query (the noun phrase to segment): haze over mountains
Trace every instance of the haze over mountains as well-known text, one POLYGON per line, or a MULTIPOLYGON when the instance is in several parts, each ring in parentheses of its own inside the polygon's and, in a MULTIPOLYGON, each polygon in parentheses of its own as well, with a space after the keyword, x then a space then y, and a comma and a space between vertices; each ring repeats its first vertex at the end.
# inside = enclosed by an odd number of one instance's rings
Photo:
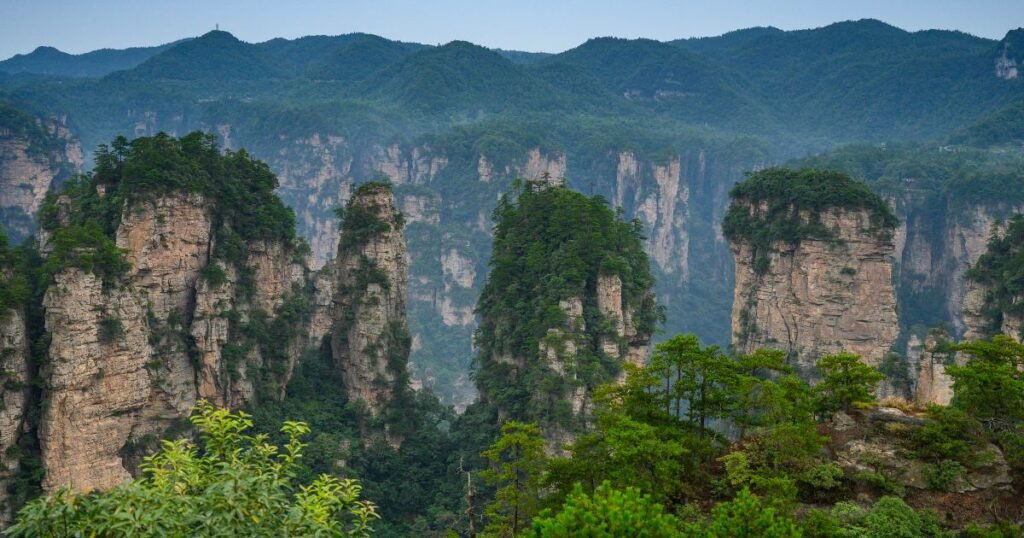
MULTIPOLYGON (((270 164, 281 180, 280 196, 297 212, 299 229, 320 262, 327 261, 338 238, 333 209, 342 205, 353 185, 386 175, 395 183, 399 206, 409 221, 408 240, 411 255, 409 308, 415 374, 451 401, 466 402, 475 302, 488 267, 491 208, 514 177, 564 176, 571 187, 588 194, 600 194, 644 223, 661 303, 669 308, 666 332, 694 331, 710 342, 728 343, 733 261, 719 228, 730 187, 748 171, 852 143, 920 145, 920 152, 955 143, 981 148, 972 158, 988 163, 989 148, 1019 148, 1024 97, 1024 28, 1011 31, 1000 42, 951 31, 907 32, 875 20, 860 20, 800 32, 756 27, 714 37, 671 41, 596 38, 556 55, 495 50, 460 41, 437 46, 398 42, 363 33, 246 43, 221 30, 157 47, 68 55, 47 47, 0 62, 0 103, 21 114, 55 122, 50 130, 80 145, 85 155, 117 135, 183 134, 196 128, 216 133, 224 147, 245 148, 270 164)), ((912 175, 898 163, 874 180, 912 175)), ((3 223, 31 222, 10 208, 3 223)), ((930 320, 956 325, 952 312, 930 320)), ((928 296, 930 288, 917 286, 912 293, 928 296)))

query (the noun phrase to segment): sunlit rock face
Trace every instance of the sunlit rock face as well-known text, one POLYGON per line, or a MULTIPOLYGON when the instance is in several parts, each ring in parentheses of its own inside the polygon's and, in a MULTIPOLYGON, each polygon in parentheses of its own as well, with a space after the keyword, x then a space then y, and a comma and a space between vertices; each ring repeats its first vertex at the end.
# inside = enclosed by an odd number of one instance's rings
POLYGON ((781 242, 772 245, 767 271, 759 274, 755 269, 753 247, 745 242, 733 242, 732 247, 736 263, 736 281, 732 321, 733 344, 738 352, 748 353, 762 346, 786 350, 803 371, 809 371, 820 356, 844 351, 859 354, 869 365, 878 366, 899 334, 892 272, 893 242, 871 231, 871 216, 866 212, 834 209, 822 212, 821 223, 835 234, 834 239, 802 238, 797 245, 781 242))
POLYGON ((46 475, 42 485, 47 492, 66 485, 82 491, 110 489, 137 474, 142 454, 155 449, 157 441, 169 431, 180 427, 199 398, 234 409, 254 402, 259 398, 280 398, 301 352, 327 329, 305 326, 309 321, 299 319, 289 341, 279 342, 273 365, 260 346, 242 339, 239 328, 257 317, 272 324, 283 304, 296 293, 304 293, 307 269, 294 258, 291 247, 277 242, 249 241, 246 258, 238 265, 211 258, 214 251, 213 205, 199 193, 178 193, 126 205, 116 232, 116 243, 128 264, 127 274, 112 283, 104 283, 95 275, 72 267, 57 273, 43 301, 51 367, 44 372, 43 410, 38 429, 46 475), (216 281, 202 275, 214 265, 222 277, 216 281))

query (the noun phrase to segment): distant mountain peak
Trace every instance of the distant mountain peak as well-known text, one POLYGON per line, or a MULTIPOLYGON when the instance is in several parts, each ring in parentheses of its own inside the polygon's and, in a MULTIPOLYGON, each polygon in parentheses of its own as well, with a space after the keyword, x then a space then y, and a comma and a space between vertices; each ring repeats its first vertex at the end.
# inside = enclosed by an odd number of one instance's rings
POLYGON ((416 56, 427 57, 449 57, 462 63, 469 62, 484 61, 491 64, 498 63, 512 65, 512 62, 500 54, 488 48, 465 41, 459 40, 455 40, 435 48, 425 50, 410 58, 410 60, 415 60, 416 56))
POLYGON ((1003 45, 1016 51, 1014 52, 1024 52, 1024 27, 1020 27, 1009 31, 1000 42, 1003 45))
POLYGON ((479 52, 483 52, 492 53, 496 55, 493 51, 485 47, 463 40, 453 40, 435 49, 440 51, 449 50, 469 50, 479 52))
POLYGON ((56 48, 51 46, 40 46, 35 49, 29 54, 56 54, 65 55, 68 54, 56 48))
POLYGON ((263 79, 277 77, 279 74, 268 58, 260 54, 255 46, 241 41, 228 32, 221 30, 213 30, 195 39, 180 42, 153 56, 132 70, 116 73, 111 76, 156 79, 193 80, 263 79))
POLYGON ((201 40, 222 40, 234 42, 242 42, 229 32, 217 29, 218 30, 212 30, 204 34, 197 39, 201 40))

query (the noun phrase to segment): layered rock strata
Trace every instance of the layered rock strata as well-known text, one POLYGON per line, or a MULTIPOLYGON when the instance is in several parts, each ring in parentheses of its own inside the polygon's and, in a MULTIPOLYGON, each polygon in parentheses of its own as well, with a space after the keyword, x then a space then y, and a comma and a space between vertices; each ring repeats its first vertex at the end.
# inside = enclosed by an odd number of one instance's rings
MULTIPOLYGON (((736 263, 736 280, 732 320, 733 344, 739 353, 748 353, 762 346, 786 350, 801 369, 808 371, 820 356, 844 351, 859 354, 870 365, 878 366, 897 338, 899 329, 892 275, 893 242, 877 234, 869 211, 832 209, 820 214, 820 223, 834 234, 830 239, 801 238, 798 243, 779 241, 772 244, 766 271, 758 272, 753 245, 745 241, 733 241, 732 248, 736 263)), ((760 208, 753 206, 748 209, 755 214, 760 208)))

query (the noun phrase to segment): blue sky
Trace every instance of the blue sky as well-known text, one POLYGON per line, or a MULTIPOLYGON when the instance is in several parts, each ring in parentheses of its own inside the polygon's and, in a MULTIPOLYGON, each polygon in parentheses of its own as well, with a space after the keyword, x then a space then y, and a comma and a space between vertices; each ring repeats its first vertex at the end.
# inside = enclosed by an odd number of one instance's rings
POLYGON ((203 34, 217 25, 246 41, 257 42, 276 37, 290 38, 318 34, 333 35, 361 31, 401 40, 435 44, 461 39, 491 47, 535 51, 561 52, 595 36, 642 37, 664 40, 686 37, 716 35, 735 29, 768 25, 786 29, 814 28, 845 19, 876 18, 907 30, 954 29, 998 40, 1010 29, 1024 25, 1024 0, 721 0, 715 1, 657 0, 608 1, 604 0, 521 0, 516 2, 483 0, 300 0, 289 1, 235 0, 0 0, 0 58, 30 51, 40 45, 49 45, 74 54, 96 49, 152 45, 203 34))

